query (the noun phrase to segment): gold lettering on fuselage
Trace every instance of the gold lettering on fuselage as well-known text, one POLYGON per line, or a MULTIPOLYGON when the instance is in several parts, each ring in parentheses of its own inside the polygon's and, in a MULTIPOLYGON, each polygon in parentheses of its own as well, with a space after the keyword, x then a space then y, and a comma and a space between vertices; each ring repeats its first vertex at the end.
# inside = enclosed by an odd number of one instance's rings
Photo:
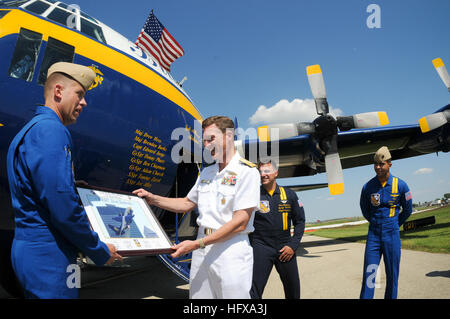
POLYGON ((168 150, 161 139, 143 130, 136 129, 133 137, 130 157, 128 169, 128 173, 126 177, 126 184, 135 187, 141 187, 150 188, 153 184, 157 184, 162 182, 165 175, 167 161, 165 158, 168 150))

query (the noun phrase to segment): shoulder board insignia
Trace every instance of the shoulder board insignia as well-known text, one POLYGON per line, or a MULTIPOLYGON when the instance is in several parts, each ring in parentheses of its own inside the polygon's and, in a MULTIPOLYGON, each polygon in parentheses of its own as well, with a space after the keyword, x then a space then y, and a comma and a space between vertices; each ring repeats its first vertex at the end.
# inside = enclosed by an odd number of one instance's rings
POLYGON ((242 159, 241 157, 240 162, 250 167, 257 167, 257 165, 243 158, 242 159))

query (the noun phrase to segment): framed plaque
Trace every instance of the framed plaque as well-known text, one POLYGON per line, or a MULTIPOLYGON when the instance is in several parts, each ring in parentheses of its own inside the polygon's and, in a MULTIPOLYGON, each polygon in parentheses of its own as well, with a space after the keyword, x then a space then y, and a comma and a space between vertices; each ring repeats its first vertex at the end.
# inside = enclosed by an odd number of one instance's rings
POLYGON ((84 185, 77 185, 77 190, 90 222, 92 229, 97 232, 101 240, 106 243, 114 244, 121 256, 151 255, 166 254, 174 252, 171 248, 172 244, 170 240, 152 211, 145 200, 131 193, 84 185))

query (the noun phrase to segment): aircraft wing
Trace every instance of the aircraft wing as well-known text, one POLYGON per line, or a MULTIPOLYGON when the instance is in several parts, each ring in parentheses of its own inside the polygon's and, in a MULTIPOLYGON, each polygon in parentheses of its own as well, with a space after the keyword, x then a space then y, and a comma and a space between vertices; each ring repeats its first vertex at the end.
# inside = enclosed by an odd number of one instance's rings
MULTIPOLYGON (((382 146, 388 146, 394 160, 402 159, 442 151, 447 153, 450 149, 450 124, 449 123, 426 133, 422 133, 421 128, 418 124, 398 126, 386 126, 374 128, 350 130, 338 133, 337 140, 338 151, 343 169, 373 164, 374 153, 382 146)), ((276 148, 278 148, 279 178, 307 176, 325 172, 325 155, 321 149, 321 140, 313 134, 303 134, 271 142, 263 142, 259 140, 243 140, 238 149, 243 156, 252 161, 268 158, 274 154, 276 159, 276 148), (252 150, 258 149, 257 160, 252 150)), ((441 112, 450 109, 450 104, 435 112, 441 112)))
MULTIPOLYGON (((257 132, 257 138, 237 141, 236 146, 241 155, 251 161, 259 161, 266 162, 271 159, 275 159, 278 163, 278 177, 293 177, 313 175, 319 173, 326 172, 329 190, 331 195, 342 194, 345 190, 343 169, 372 164, 374 154, 381 146, 387 146, 391 152, 393 160, 422 155, 438 151, 448 152, 450 148, 450 104, 444 107, 434 113, 421 118, 418 124, 388 127, 389 120, 386 112, 380 111, 333 117, 330 112, 322 69, 319 65, 311 65, 306 68, 308 80, 314 100, 318 116, 313 122, 285 123, 280 124, 276 123, 258 127, 257 132)), ((450 77, 441 59, 432 60, 435 67, 450 92, 450 77)))

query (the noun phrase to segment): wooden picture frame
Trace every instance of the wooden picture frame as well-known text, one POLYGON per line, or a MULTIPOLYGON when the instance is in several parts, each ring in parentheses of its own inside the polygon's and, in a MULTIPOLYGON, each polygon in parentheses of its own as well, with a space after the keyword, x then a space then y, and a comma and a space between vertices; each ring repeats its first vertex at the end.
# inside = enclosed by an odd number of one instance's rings
POLYGON ((99 236, 103 242, 115 245, 120 255, 125 256, 155 255, 171 253, 175 251, 171 248, 172 243, 156 217, 150 207, 145 200, 132 193, 87 185, 81 184, 77 184, 76 188, 86 212, 92 228, 99 236))

